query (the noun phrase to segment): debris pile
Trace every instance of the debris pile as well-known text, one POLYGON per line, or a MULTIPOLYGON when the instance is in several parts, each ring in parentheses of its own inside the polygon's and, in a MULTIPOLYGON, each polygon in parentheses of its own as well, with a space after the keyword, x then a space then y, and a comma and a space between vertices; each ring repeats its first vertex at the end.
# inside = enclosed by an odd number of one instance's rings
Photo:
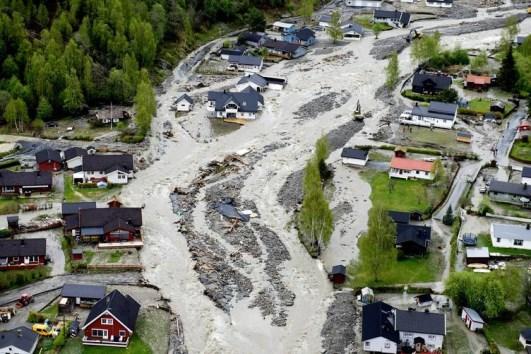
POLYGON ((352 291, 336 293, 334 300, 327 310, 327 318, 321 332, 323 353, 358 353, 357 343, 361 340, 355 336, 360 325, 360 317, 359 310, 354 306, 355 297, 352 291))
POLYGON ((340 91, 342 92, 331 92, 320 96, 305 104, 300 107, 298 111, 294 113, 294 118, 299 120, 314 119, 322 114, 338 108, 345 104, 351 97, 351 93, 345 90, 340 91))

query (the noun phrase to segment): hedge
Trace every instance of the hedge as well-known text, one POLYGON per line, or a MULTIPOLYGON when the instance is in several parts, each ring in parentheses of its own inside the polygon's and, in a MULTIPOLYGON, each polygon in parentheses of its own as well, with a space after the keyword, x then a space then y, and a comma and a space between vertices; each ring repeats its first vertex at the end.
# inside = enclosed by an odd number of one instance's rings
POLYGON ((44 278, 48 276, 51 270, 48 267, 40 266, 32 269, 16 270, 9 270, 0 272, 0 291, 1 291, 15 287, 19 287, 44 278))

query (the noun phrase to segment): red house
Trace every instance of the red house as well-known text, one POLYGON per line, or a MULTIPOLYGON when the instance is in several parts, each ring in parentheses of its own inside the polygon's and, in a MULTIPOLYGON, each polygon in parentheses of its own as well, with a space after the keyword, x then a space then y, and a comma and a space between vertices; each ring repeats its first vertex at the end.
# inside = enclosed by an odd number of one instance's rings
POLYGON ((0 194, 12 196, 17 195, 24 195, 28 196, 34 193, 46 193, 52 191, 53 178, 51 172, 32 171, 30 172, 14 172, 7 170, 0 170, 0 194))
POLYGON ((25 268, 30 268, 46 264, 45 263, 46 249, 46 240, 45 238, 38 239, 28 239, 6 240, 0 240, 0 270, 7 270, 25 268))
POLYGON ((62 166, 62 159, 60 153, 56 150, 46 149, 40 151, 36 153, 36 159, 38 166, 39 171, 51 171, 53 172, 61 170, 62 166))
POLYGON ((133 298, 128 295, 124 295, 117 290, 114 290, 96 303, 92 308, 83 327, 84 335, 82 342, 85 345, 112 346, 113 347, 127 347, 134 330, 140 306, 133 298))

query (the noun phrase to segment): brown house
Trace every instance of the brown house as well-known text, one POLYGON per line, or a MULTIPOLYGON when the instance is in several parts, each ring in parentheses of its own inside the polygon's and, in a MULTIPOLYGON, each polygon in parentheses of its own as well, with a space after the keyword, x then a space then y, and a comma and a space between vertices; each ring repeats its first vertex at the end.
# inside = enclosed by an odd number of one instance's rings
POLYGON ((43 238, 39 239, 28 239, 6 240, 0 240, 0 270, 4 270, 36 267, 45 264, 46 250, 46 239, 43 238))
POLYGON ((0 170, 0 195, 30 195, 35 192, 42 193, 51 191, 52 187, 52 172, 46 172, 37 171, 29 172, 14 172, 7 170, 0 170))
POLYGON ((487 76, 482 76, 470 74, 468 74, 466 78, 464 83, 464 87, 468 89, 482 90, 486 90, 490 87, 491 83, 491 78, 487 76))

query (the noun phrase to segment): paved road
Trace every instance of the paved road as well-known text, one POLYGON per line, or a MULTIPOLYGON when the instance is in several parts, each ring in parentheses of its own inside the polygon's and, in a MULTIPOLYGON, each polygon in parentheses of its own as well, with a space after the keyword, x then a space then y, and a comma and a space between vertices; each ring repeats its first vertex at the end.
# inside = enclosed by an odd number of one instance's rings
POLYGON ((509 154, 512 143, 515 137, 517 132, 517 128, 520 123, 526 116, 525 108, 522 104, 519 109, 514 113, 510 117, 506 124, 506 128, 502 136, 498 141, 496 145, 497 151, 496 160, 499 166, 509 166, 509 154))

